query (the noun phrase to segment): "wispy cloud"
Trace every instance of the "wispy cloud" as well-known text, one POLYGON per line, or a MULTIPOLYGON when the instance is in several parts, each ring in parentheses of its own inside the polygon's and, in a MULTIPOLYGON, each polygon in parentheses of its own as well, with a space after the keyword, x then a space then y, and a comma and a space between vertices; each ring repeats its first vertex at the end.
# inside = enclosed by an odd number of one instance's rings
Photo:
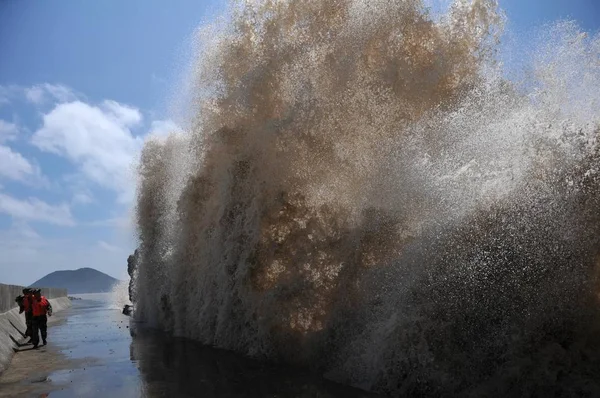
POLYGON ((19 129, 17 125, 13 123, 8 122, 4 120, 0 119, 0 143, 14 140, 17 136, 19 129))
POLYGON ((11 180, 18 181, 31 185, 37 185, 48 186, 48 182, 37 165, 33 164, 19 153, 14 151, 9 146, 0 145, 0 178, 6 178, 11 180))
POLYGON ((48 187, 49 183, 42 173, 40 168, 36 162, 29 160, 23 155, 7 145, 7 143, 17 141, 21 130, 17 124, 0 119, 0 179, 8 179, 21 182, 30 185, 41 186, 48 187))
POLYGON ((121 249, 116 246, 109 244, 104 241, 100 240, 99 242, 98 240, 98 246, 103 249, 110 252, 118 252, 122 251, 121 249))
POLYGON ((151 77, 152 82, 157 83, 161 85, 165 85, 168 83, 166 79, 152 72, 151 77))
POLYGON ((11 91, 8 87, 1 85, 0 86, 0 107, 6 104, 10 103, 11 91))
POLYGON ((93 268, 117 277, 126 277, 126 267, 113 266, 115 264, 122 264, 128 253, 133 251, 132 244, 125 243, 116 251, 109 251, 92 241, 80 240, 76 238, 59 238, 52 236, 43 236, 25 223, 14 223, 9 229, 0 231, 0 275, 4 283, 28 285, 52 271, 56 270, 75 269, 85 266, 93 268))
POLYGON ((75 221, 67 204, 51 205, 37 198, 31 197, 24 200, 0 193, 0 212, 7 214, 17 221, 35 221, 48 223, 63 226, 75 226, 75 221))
POLYGON ((12 84, 8 85, 0 85, 0 106, 12 103, 15 101, 21 102, 25 101, 38 106, 52 104, 69 102, 85 98, 84 95, 64 85, 60 84, 43 83, 30 86, 24 86, 12 84))
POLYGON ((40 86, 32 86, 34 87, 26 88, 24 89, 25 95, 28 101, 33 102, 31 103, 38 104, 44 102, 45 98, 45 93, 44 89, 40 86))
POLYGON ((130 229, 133 225, 133 221, 131 217, 127 216, 120 217, 116 217, 100 220, 93 221, 88 224, 89 226, 98 227, 110 227, 124 229, 130 229))
POLYGON ((93 191, 90 186, 90 184, 85 175, 81 174, 78 170, 75 170, 69 174, 63 175, 58 184, 64 187, 64 192, 69 191, 71 196, 71 205, 85 205, 96 202, 93 191))
POLYGON ((40 105, 49 102, 56 102, 61 103, 73 101, 78 99, 79 95, 69 88, 63 85, 45 83, 29 87, 21 88, 24 94, 26 99, 33 104, 40 105))
POLYGON ((73 195, 73 196, 72 200, 73 204, 89 204, 94 202, 92 195, 86 192, 78 192, 73 195))
POLYGON ((40 236, 28 223, 23 221, 17 220, 12 225, 9 231, 15 236, 30 239, 36 239, 40 237, 40 236))

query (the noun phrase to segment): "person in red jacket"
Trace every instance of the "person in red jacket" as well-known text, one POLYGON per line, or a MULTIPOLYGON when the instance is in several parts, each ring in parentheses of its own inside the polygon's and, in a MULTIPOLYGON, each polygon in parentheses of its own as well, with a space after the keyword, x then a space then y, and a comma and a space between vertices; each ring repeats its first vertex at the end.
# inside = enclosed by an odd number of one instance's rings
POLYGON ((33 347, 37 348, 39 344, 39 334, 41 333, 43 345, 46 345, 47 333, 47 316, 52 316, 52 308, 49 302, 41 293, 40 289, 36 289, 33 291, 32 310, 32 339, 33 347))

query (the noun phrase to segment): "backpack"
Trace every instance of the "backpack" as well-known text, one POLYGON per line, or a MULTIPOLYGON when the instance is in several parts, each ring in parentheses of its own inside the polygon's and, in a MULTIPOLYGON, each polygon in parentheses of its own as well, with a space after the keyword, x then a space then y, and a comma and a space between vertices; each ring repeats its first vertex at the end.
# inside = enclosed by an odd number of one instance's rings
POLYGON ((15 298, 15 302, 18 304, 20 312, 23 312, 24 310, 24 296, 22 295, 20 295, 15 298))

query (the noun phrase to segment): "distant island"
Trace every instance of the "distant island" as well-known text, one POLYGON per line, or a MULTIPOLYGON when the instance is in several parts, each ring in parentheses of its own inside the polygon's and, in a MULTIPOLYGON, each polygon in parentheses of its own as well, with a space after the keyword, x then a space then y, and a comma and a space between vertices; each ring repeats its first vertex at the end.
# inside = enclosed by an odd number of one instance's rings
POLYGON ((49 274, 38 280, 31 285, 33 287, 46 287, 67 288, 68 294, 99 293, 110 292, 115 284, 121 281, 92 268, 81 268, 76 270, 72 270, 56 271, 49 274))

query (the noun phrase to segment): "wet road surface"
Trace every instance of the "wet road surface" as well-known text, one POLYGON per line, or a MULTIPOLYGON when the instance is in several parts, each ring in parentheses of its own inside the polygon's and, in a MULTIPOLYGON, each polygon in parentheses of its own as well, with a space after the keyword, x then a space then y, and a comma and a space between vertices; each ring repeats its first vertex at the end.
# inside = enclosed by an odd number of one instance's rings
POLYGON ((353 398, 373 396, 361 391, 332 383, 307 373, 250 360, 233 353, 204 346, 192 341, 167 337, 159 333, 137 327, 134 338, 130 332, 130 318, 121 314, 120 309, 112 307, 107 298, 95 294, 94 299, 73 300, 73 307, 58 314, 49 328, 48 346, 37 350, 27 350, 17 353, 8 371, 0 377, 0 397, 152 397, 242 397, 246 398, 271 397, 283 398, 288 397, 353 398), (37 361, 42 362, 47 366, 30 366, 37 361))

